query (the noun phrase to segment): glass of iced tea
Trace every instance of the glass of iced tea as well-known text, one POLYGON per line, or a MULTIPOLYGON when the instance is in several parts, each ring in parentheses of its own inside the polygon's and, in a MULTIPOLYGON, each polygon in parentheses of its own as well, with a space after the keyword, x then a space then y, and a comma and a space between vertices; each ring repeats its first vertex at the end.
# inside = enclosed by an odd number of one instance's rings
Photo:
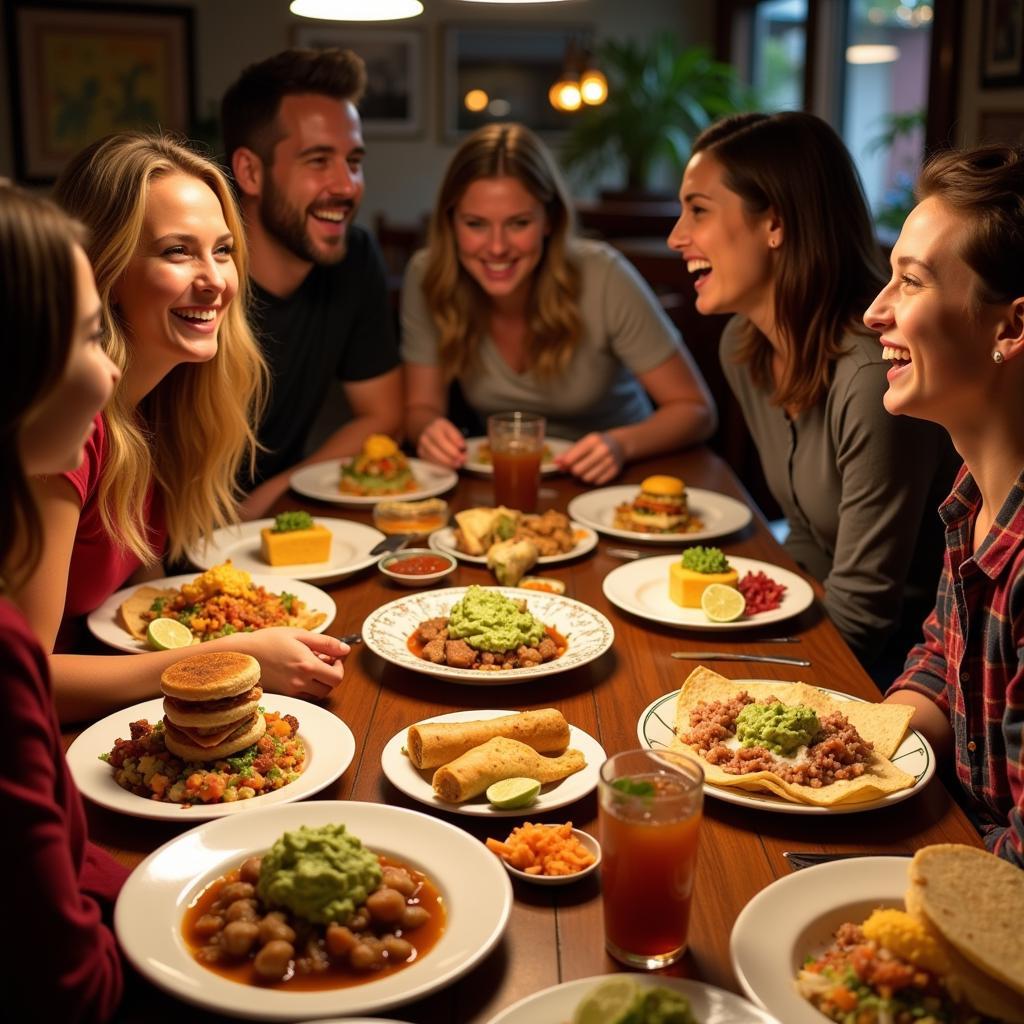
POLYGON ((606 949, 616 959, 634 968, 657 969, 677 961, 686 951, 703 800, 703 770, 695 759, 682 754, 655 750, 633 750, 614 755, 601 766, 599 788, 599 814, 602 855, 601 869, 606 949))
POLYGON ((526 512, 536 511, 540 472, 545 433, 545 420, 543 416, 520 412, 511 412, 488 416, 488 438, 492 457, 495 503, 526 512))

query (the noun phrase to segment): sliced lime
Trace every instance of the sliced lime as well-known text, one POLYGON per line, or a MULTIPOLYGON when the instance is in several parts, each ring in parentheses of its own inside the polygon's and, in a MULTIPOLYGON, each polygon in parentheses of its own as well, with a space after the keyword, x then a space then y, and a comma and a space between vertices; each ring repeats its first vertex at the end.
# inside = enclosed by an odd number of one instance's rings
POLYGON ((718 583, 714 583, 707 586, 701 596, 701 607, 709 620, 713 622, 731 622, 740 618, 744 613, 746 605, 745 598, 741 592, 733 587, 718 583))
POLYGON ((586 996, 582 1002, 577 1006, 572 1019, 572 1024, 619 1024, 629 1016, 640 993, 639 984, 628 978, 612 978, 600 985, 586 996))
POLYGON ((541 787, 540 781, 523 777, 514 777, 494 783, 486 789, 486 796, 488 800, 494 807, 502 809, 511 809, 525 807, 535 802, 541 787))
POLYGON ((161 617, 153 620, 149 625, 147 631, 147 639, 149 646, 157 650, 169 650, 187 647, 193 644, 194 638, 190 629, 182 623, 173 619, 161 617))

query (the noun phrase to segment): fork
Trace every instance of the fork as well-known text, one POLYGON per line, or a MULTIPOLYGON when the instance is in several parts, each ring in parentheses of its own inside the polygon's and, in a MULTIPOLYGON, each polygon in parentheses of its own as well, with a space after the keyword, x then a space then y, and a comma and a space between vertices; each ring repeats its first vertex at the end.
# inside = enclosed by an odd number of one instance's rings
POLYGON ((833 861, 878 856, 890 856, 913 857, 912 853, 901 851, 868 851, 837 853, 789 851, 784 851, 783 856, 787 861, 791 869, 795 871, 812 866, 833 861))

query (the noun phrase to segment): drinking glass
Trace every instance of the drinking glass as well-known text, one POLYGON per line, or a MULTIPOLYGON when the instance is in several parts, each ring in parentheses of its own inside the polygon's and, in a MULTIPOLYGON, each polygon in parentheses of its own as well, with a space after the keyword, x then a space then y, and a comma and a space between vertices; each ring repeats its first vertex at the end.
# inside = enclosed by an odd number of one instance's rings
POLYGON ((492 457, 495 503, 525 512, 536 512, 540 472, 545 433, 545 417, 535 414, 518 412, 490 415, 487 422, 489 443, 492 457))
POLYGON ((601 875, 606 949, 614 958, 634 968, 657 969, 677 961, 686 951, 703 799, 703 770, 693 758, 674 752, 639 749, 613 755, 602 764, 599 780, 599 818, 602 855, 601 875))

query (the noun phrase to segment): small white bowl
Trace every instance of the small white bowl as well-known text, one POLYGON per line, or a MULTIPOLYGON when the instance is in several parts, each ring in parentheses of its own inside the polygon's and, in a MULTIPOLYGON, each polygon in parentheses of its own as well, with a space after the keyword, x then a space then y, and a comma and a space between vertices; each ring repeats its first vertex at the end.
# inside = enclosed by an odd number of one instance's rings
POLYGON ((419 587, 428 586, 450 575, 456 569, 458 562, 454 556, 427 548, 407 548, 384 555, 376 564, 381 573, 398 584, 408 587, 419 587), (405 574, 392 571, 389 566, 400 561, 421 556, 426 556, 446 563, 445 568, 430 573, 420 574, 405 574))
MULTIPOLYGON (((575 882, 591 875, 599 868, 602 854, 600 844, 596 838, 584 831, 573 828, 572 833, 579 841, 595 858, 594 863, 578 872, 568 875, 547 875, 531 874, 511 866, 504 858, 499 858, 511 876, 536 885, 549 886, 563 885, 575 882)), ((556 824, 548 827, 558 827, 556 824)))

